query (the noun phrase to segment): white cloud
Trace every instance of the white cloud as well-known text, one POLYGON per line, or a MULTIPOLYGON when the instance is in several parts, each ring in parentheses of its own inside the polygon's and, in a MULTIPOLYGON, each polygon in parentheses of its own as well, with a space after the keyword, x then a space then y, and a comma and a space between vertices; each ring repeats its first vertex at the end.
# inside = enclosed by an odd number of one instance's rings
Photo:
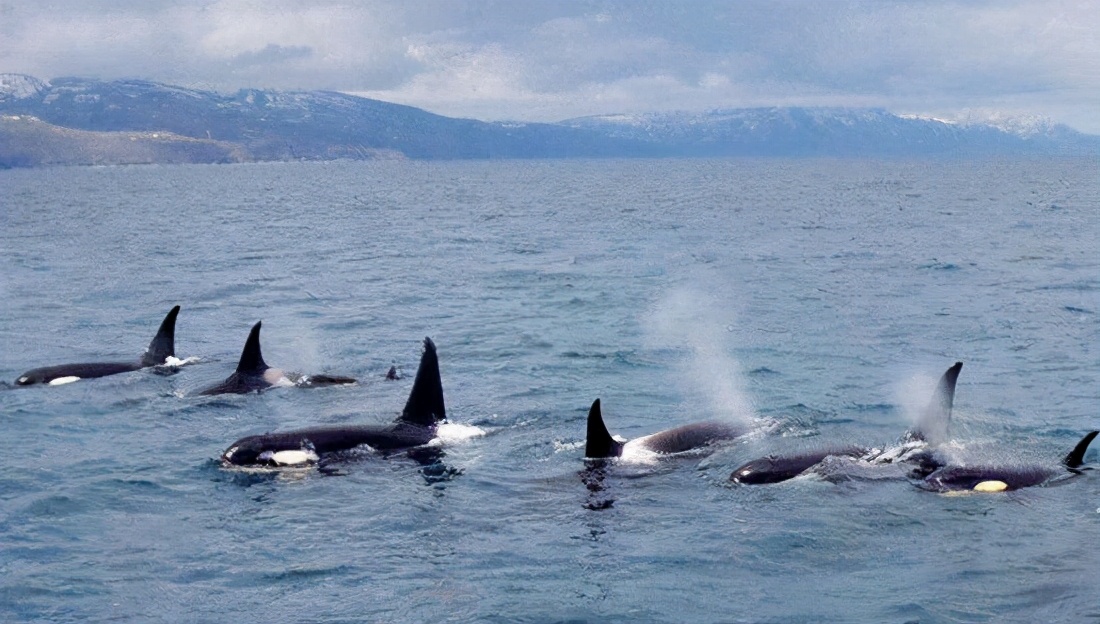
POLYGON ((1044 114, 1100 134, 1100 63, 1100 14, 1091 3, 1074 0, 1027 1, 1023 0, 813 3, 779 0, 766 2, 573 0, 551 3, 508 3, 466 0, 375 0, 351 3, 328 0, 217 0, 200 4, 178 0, 150 0, 146 2, 0 0, 0 70, 41 76, 138 77, 225 90, 253 87, 344 90, 423 107, 443 114, 493 119, 555 120, 585 114, 788 104, 883 106, 897 111, 937 113, 981 109, 1044 114))

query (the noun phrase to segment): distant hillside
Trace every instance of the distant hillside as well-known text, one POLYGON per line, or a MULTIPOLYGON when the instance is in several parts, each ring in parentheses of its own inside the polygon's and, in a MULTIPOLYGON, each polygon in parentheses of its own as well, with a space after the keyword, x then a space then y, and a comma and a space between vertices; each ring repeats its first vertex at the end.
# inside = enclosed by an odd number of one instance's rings
POLYGON ((165 132, 97 132, 71 129, 52 125, 30 116, 0 115, 0 167, 26 167, 44 165, 74 165, 188 163, 198 162, 213 163, 240 162, 247 159, 239 147, 232 143, 187 137, 165 132))
POLYGON ((907 118, 876 110, 779 108, 580 118, 554 124, 488 122, 444 117, 411 107, 331 92, 289 92, 244 90, 228 95, 136 80, 103 81, 67 77, 47 82, 24 75, 0 73, 0 166, 156 162, 214 162, 391 158, 446 159, 777 155, 782 156, 1040 154, 1100 154, 1100 138, 1078 134, 1063 126, 1027 127, 1024 131, 977 124, 957 125, 934 120, 907 118))
POLYGON ((939 120, 895 115, 878 109, 805 108, 759 108, 715 111, 703 113, 667 113, 640 115, 606 115, 567 120, 560 125, 594 131, 615 139, 626 139, 660 146, 676 154, 699 156, 865 156, 1031 154, 1100 154, 1100 138, 1079 133, 1065 126, 1039 123, 1021 124, 1008 128, 976 123, 962 125, 939 120))

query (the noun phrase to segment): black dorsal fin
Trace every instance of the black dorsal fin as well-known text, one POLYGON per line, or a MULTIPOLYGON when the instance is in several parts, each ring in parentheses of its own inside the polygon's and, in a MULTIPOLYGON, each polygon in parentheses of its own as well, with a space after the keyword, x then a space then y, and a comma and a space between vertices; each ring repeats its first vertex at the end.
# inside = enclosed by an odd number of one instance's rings
POLYGON ((176 320, 181 307, 177 305, 170 310, 162 322, 157 333, 150 343, 141 358, 141 364, 143 367, 163 365, 169 356, 174 357, 174 336, 176 320))
POLYGON ((424 341, 424 351, 421 358, 409 397, 403 411, 398 420, 423 426, 431 426, 447 418, 436 348, 431 339, 426 337, 424 341))
POLYGON ((1070 469, 1076 469, 1084 463, 1084 456, 1088 449, 1089 445, 1092 441, 1100 432, 1096 431, 1091 431, 1084 436, 1067 456, 1063 460, 1063 464, 1070 469))
POLYGON ((919 418, 916 429, 911 432, 911 437, 921 440, 925 440, 934 444, 942 442, 946 437, 951 418, 956 385, 963 363, 957 362, 943 374, 940 379, 931 400, 919 418))
POLYGON ((600 398, 597 398, 593 403, 588 414, 587 427, 587 435, 585 453, 586 458, 601 458, 616 457, 620 455, 622 450, 622 444, 614 439, 607 429, 602 417, 600 398))
POLYGON ((259 337, 262 321, 255 324, 251 330, 245 345, 236 371, 239 373, 250 374, 259 374, 268 369, 269 367, 265 362, 262 356, 259 337))

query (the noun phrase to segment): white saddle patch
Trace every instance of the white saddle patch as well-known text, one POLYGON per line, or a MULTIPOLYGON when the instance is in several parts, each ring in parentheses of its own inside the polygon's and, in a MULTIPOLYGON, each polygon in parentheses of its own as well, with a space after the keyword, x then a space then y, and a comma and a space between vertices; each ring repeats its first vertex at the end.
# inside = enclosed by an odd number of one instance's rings
POLYGON ((285 387, 296 385, 293 380, 289 379, 283 371, 279 369, 269 368, 263 372, 263 380, 272 386, 285 387))
POLYGON ((80 380, 82 378, 75 376, 68 376, 64 377, 59 377, 52 380, 47 383, 51 386, 62 385, 75 382, 80 380))
POLYGON ((657 463, 663 454, 650 449, 646 444, 647 440, 652 436, 644 436, 629 441, 624 444, 620 458, 621 462, 649 465, 657 463))

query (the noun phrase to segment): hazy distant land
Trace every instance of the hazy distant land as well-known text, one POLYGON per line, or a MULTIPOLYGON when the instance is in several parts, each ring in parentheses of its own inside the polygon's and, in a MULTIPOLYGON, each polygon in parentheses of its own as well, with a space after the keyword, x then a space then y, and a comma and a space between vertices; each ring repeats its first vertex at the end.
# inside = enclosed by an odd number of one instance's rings
POLYGON ((107 81, 65 77, 48 82, 20 74, 0 74, 0 167, 157 163, 219 163, 261 161, 400 158, 435 159, 587 158, 770 156, 774 157, 865 156, 1100 155, 1100 138, 1042 121, 1001 125, 982 123, 959 124, 941 120, 897 115, 878 109, 803 108, 757 108, 688 113, 593 116, 552 123, 487 122, 444 117, 416 108, 326 91, 293 92, 245 90, 229 95, 137 80, 107 81))

